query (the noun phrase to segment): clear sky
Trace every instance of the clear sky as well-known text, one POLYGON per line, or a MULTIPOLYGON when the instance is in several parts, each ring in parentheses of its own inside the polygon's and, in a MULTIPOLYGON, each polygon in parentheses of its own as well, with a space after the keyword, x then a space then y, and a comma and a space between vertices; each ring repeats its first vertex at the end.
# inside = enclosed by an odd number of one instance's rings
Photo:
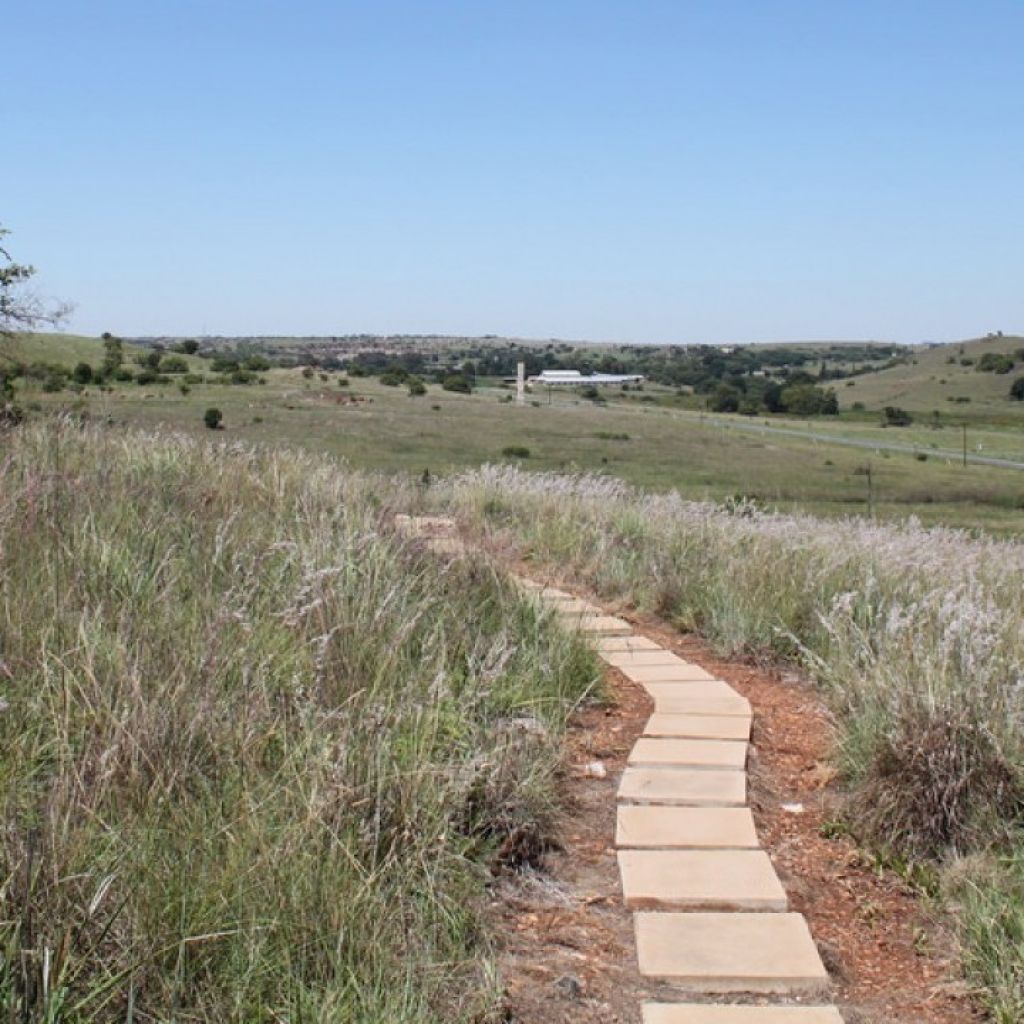
POLYGON ((71 329, 125 334, 427 332, 665 342, 843 338, 954 339, 993 330, 1024 331, 1024 4, 1018 0, 850 0, 465 0, 293 0, 289 3, 170 0, 39 0, 5 6, 0 28, 4 97, 0 126, 0 212, 14 255, 38 265, 40 290, 78 304, 71 329))

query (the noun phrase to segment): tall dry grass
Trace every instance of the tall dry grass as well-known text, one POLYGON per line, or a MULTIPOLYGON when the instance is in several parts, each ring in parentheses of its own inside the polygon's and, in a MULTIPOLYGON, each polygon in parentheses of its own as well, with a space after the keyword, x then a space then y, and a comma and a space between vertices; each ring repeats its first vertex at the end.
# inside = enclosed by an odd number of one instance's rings
POLYGON ((992 994, 994 977, 1004 979, 990 1002, 1003 1021, 1024 1019, 1024 906, 999 894, 1024 888, 1019 850, 1024 785, 1024 545, 909 523, 883 526, 867 519, 832 520, 768 513, 743 503, 724 506, 682 500, 677 494, 651 496, 604 477, 524 473, 508 467, 489 467, 454 478, 443 499, 477 527, 512 540, 525 555, 592 585, 600 592, 664 614, 683 629, 698 629, 725 651, 799 661, 822 686, 841 726, 839 757, 851 790, 847 817, 860 836, 906 862, 950 862, 978 854, 987 867, 959 894, 967 916, 968 964, 992 994), (980 964, 994 961, 971 936, 992 935, 1003 959, 986 980, 980 964))
POLYGON ((591 654, 524 603, 498 573, 480 559, 445 564, 390 532, 390 512, 416 502, 412 490, 305 455, 81 428, 67 422, 27 426, 0 436, 0 1019, 14 1021, 250 1021, 416 1022, 485 1020, 499 993, 480 911, 493 850, 510 834, 543 835, 552 813, 560 726, 596 678, 591 654))

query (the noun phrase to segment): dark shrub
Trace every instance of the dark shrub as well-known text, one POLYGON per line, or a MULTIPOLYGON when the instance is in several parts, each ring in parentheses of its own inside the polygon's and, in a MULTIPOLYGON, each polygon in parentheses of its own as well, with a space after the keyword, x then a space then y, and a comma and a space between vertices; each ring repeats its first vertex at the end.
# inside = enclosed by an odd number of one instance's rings
POLYGON ((899 407, 888 406, 883 409, 884 418, 883 422, 883 426, 890 426, 901 427, 910 425, 913 421, 913 417, 905 410, 899 407))
POLYGON ((215 430, 219 429, 222 423, 223 415, 219 409, 211 407, 205 411, 203 419, 205 424, 208 429, 215 430))
POLYGON ((992 372, 998 374, 1006 374, 1012 370, 1014 363, 1013 358, 1007 355, 996 353, 985 353, 978 361, 975 368, 979 372, 992 372))

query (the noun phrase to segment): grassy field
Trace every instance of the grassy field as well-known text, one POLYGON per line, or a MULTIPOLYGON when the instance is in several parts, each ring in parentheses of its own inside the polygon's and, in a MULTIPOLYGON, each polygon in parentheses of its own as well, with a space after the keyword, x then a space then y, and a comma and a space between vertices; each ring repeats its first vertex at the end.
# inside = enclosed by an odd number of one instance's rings
MULTIPOLYGON (((337 373, 305 379, 298 370, 274 370, 261 375, 267 383, 242 386, 197 383, 186 396, 173 385, 116 385, 109 394, 88 387, 80 396, 23 391, 22 400, 47 408, 75 405, 100 418, 149 428, 168 427, 202 437, 204 409, 215 406, 224 413, 223 439, 305 448, 341 456, 355 467, 437 474, 503 460, 503 448, 522 445, 531 452, 523 464, 534 469, 603 472, 654 490, 678 489, 687 496, 720 500, 741 494, 784 509, 803 508, 829 516, 871 510, 883 520, 914 514, 924 522, 1016 532, 1024 522, 1024 475, 984 466, 961 467, 955 459, 856 450, 809 439, 751 435, 714 426, 696 413, 679 407, 673 393, 659 389, 597 405, 571 396, 537 396, 524 408, 507 401, 510 392, 497 386, 481 387, 472 395, 453 394, 431 384, 426 395, 411 398, 404 387, 389 388, 370 378, 353 378, 342 388, 337 373)), ((918 443, 926 453, 932 444, 956 448, 960 438, 956 428, 885 430, 872 423, 819 419, 788 424, 809 431, 918 443)), ((993 453, 1018 451, 1018 433, 1011 429, 972 430, 972 442, 993 453)), ((749 429, 751 420, 738 416, 735 422, 749 429)), ((787 425, 786 419, 772 419, 772 425, 787 425)))
POLYGON ((479 560, 447 565, 393 534, 390 513, 419 499, 401 482, 344 471, 333 461, 294 451, 284 454, 47 420, 3 432, 0 496, 0 1020, 31 1024, 143 1021, 476 1024, 493 1019, 500 995, 484 913, 487 882, 501 850, 533 856, 550 833, 562 723, 599 677, 592 653, 519 596, 501 574, 479 560))
POLYGON ((947 899, 963 938, 966 968, 1001 1024, 1024 1020, 1024 847, 1019 826, 1024 805, 1024 634, 1023 545, 910 525, 890 526, 859 519, 837 523, 805 516, 763 514, 746 506, 731 509, 634 491, 606 478, 524 473, 497 467, 470 472, 437 489, 436 500, 459 514, 469 526, 566 580, 584 581, 606 596, 657 612, 683 630, 698 630, 728 654, 796 661, 818 682, 834 713, 839 732, 838 760, 847 787, 843 824, 889 863, 947 899))

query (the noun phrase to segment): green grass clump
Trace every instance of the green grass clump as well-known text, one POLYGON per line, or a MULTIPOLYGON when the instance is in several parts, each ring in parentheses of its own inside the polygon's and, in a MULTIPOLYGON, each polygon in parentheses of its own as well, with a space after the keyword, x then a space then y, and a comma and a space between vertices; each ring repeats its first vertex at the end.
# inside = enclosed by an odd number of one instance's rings
POLYGON ((412 488, 349 472, 313 456, 64 425, 25 426, 4 435, 0 498, 0 1018, 22 1021, 72 1022, 125 1020, 401 1022, 479 1021, 493 1009, 498 989, 480 909, 491 863, 502 844, 541 846, 550 829, 560 727, 597 675, 588 650, 542 618, 486 563, 473 559, 445 564, 396 536, 389 525, 392 510, 413 501, 412 488))

